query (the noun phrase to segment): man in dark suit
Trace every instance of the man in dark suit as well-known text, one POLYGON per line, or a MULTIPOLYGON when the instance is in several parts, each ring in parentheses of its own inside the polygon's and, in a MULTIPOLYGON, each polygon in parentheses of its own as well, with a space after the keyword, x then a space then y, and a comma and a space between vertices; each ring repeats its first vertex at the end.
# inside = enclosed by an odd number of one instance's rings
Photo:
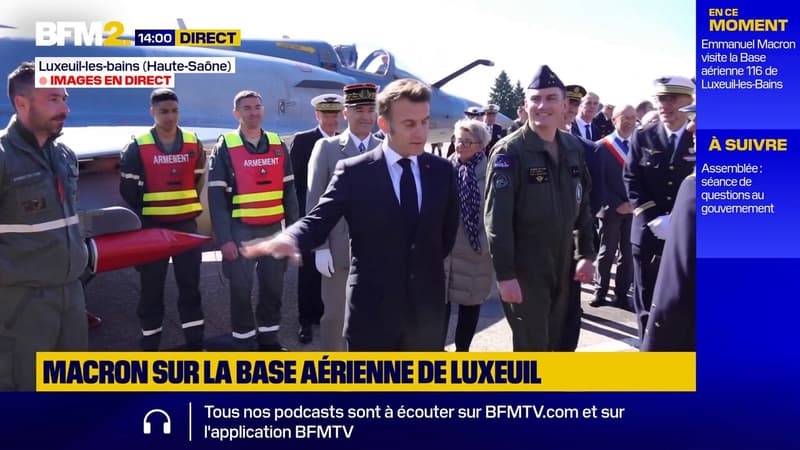
POLYGON ((582 98, 578 108, 578 113, 571 127, 571 133, 589 140, 593 142, 600 138, 600 131, 596 124, 592 122, 599 109, 599 96, 593 92, 587 92, 582 98))
POLYGON ((615 128, 612 118, 614 107, 615 106, 607 104, 602 106, 602 109, 595 116, 592 120, 592 126, 597 129, 597 133, 593 137, 595 141, 596 141, 614 132, 615 128))
MULTIPOLYGON (((338 127, 344 100, 341 95, 331 93, 318 96, 311 100, 318 126, 310 130, 297 133, 294 137, 290 149, 290 155, 295 177, 295 187, 301 216, 305 215, 308 184, 308 167, 311 154, 315 144, 319 139, 334 136, 338 127)), ((301 266, 298 271, 298 318, 300 327, 297 334, 299 341, 304 344, 310 343, 313 338, 312 324, 319 324, 324 311, 324 307, 321 297, 321 278, 320 273, 310 266, 301 266)), ((305 259, 310 260, 314 253, 309 253, 305 259)))
MULTIPOLYGON (((657 280, 648 324, 641 351, 696 351, 696 176, 694 172, 685 178, 679 189, 671 216, 669 235, 665 244, 657 280)), ((695 112, 695 104, 682 109, 692 117, 695 112)), ((693 117, 686 131, 694 134, 696 123, 693 117)))
POLYGON ((603 186, 600 190, 603 194, 597 216, 600 220, 599 234, 600 238, 598 271, 596 276, 594 298, 589 306, 596 307, 606 305, 605 298, 610 285, 611 267, 616 258, 618 248, 622 257, 617 267, 615 281, 615 301, 613 305, 628 310, 628 292, 632 277, 632 263, 630 235, 633 208, 629 202, 622 175, 625 158, 629 151, 631 135, 636 128, 636 117, 634 108, 630 105, 623 105, 613 110, 612 117, 615 128, 614 132, 600 140, 596 145, 596 159, 599 175, 593 179, 593 186, 603 186))
POLYGON ((488 104, 484 109, 484 122, 490 135, 490 140, 485 149, 487 155, 488 157, 493 147, 500 139, 506 135, 506 131, 498 124, 496 122, 497 115, 500 110, 499 106, 495 104, 488 104))
POLYGON ((424 152, 430 114, 430 88, 415 79, 399 79, 387 85, 377 98, 378 123, 387 138, 378 149, 339 162, 328 189, 307 216, 272 240, 243 246, 242 253, 248 257, 270 254, 300 260, 300 253, 320 245, 340 218, 346 218, 350 232, 351 264, 347 292, 347 312, 345 332, 349 351, 440 351, 444 345, 446 308, 443 260, 453 247, 458 225, 458 208, 455 172, 447 161, 424 152))
POLYGON ((634 209, 631 233, 632 253, 634 261, 634 306, 638 319, 640 341, 646 328, 660 261, 670 217, 680 183, 694 170, 694 155, 689 150, 693 146, 691 134, 685 132, 688 123, 687 114, 679 109, 692 103, 695 86, 694 80, 684 77, 660 77, 655 83, 660 122, 638 130, 633 134, 630 149, 626 159, 623 174, 629 199, 634 209))

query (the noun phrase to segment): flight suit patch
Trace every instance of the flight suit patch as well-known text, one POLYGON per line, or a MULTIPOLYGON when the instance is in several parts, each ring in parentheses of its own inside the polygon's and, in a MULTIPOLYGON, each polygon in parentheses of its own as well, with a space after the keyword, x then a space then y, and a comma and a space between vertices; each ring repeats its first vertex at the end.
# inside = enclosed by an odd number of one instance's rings
POLYGON ((511 158, 504 154, 498 154, 495 159, 494 166, 494 168, 505 169, 506 169, 511 167, 511 162, 512 162, 511 158))
POLYGON ((510 180, 508 175, 502 174, 497 174, 494 178, 494 187, 499 190, 507 188, 510 184, 510 180))
POLYGON ((32 173, 25 174, 15 177, 12 179, 12 183, 22 182, 26 180, 38 177, 43 173, 39 171, 36 172, 32 172, 32 173))
POLYGON ((571 166, 570 168, 570 172, 573 177, 579 177, 580 175, 580 171, 578 166, 571 166))
POLYGON ((535 183, 540 184, 544 183, 549 182, 549 169, 546 167, 529 167, 528 177, 529 183, 535 183))

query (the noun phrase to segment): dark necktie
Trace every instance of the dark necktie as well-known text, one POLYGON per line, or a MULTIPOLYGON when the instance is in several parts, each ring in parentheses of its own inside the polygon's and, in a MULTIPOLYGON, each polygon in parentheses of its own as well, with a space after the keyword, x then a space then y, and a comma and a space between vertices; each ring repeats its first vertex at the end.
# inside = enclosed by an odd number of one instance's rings
POLYGON ((416 229, 418 214, 418 202, 416 185, 411 168, 411 160, 407 158, 403 158, 398 161, 403 170, 400 181, 400 203, 409 243, 412 240, 416 229))
POLYGON ((359 144, 358 148, 360 153, 363 153, 366 149, 364 142, 363 141, 359 144))
POLYGON ((669 152, 673 154, 676 148, 676 139, 677 135, 675 133, 671 133, 669 137, 668 144, 669 152))
POLYGON ((586 124, 585 127, 585 138, 589 140, 592 140, 591 130, 590 128, 590 124, 586 124))

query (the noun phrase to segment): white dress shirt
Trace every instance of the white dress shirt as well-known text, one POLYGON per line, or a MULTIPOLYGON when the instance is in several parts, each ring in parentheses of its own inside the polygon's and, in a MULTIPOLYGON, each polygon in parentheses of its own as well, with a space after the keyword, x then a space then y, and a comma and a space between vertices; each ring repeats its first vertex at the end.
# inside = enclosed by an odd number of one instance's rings
MULTIPOLYGON (((394 191, 399 205, 400 201, 400 182, 403 171, 402 166, 398 163, 403 157, 390 148, 387 142, 383 140, 382 149, 386 160, 394 191)), ((417 196, 418 210, 420 210, 422 201, 422 192, 421 179, 418 161, 418 157, 416 155, 407 157, 411 160, 411 169, 415 180, 417 196)))
POLYGON ((662 122, 662 125, 666 131, 667 141, 669 141, 670 134, 676 134, 676 151, 679 143, 685 130, 688 125, 688 120, 681 127, 681 128, 676 131, 672 131, 668 128, 666 124, 662 122))
POLYGON ((358 149, 360 144, 363 142, 365 150, 364 149, 365 152, 369 150, 369 145, 370 135, 368 134, 366 138, 362 141, 351 132, 350 132, 348 128, 348 132, 350 136, 350 138, 354 144, 356 149, 358 149))
POLYGON ((580 133, 581 136, 587 139, 594 141, 595 136, 591 136, 591 137, 586 135, 586 127, 588 124, 590 130, 592 129, 591 124, 592 123, 586 122, 580 117, 576 117, 575 121, 578 126, 580 133))

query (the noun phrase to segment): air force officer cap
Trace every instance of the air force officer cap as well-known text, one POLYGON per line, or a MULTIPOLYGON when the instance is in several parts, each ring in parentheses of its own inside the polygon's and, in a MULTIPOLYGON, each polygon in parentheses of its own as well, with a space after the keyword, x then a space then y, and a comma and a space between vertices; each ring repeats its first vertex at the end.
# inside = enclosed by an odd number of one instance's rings
POLYGON ((532 80, 527 89, 540 89, 556 87, 564 90, 565 86, 556 74, 546 65, 541 65, 534 75, 532 80))

